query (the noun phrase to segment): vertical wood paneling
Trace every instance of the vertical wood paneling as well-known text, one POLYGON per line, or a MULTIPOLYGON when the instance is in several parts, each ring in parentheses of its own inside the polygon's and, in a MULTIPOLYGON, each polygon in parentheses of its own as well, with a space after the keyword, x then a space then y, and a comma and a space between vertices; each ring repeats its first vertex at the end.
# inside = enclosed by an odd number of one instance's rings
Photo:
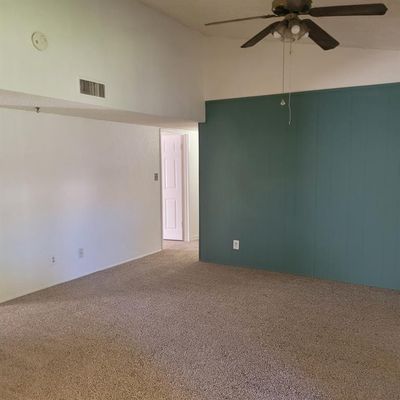
POLYGON ((400 124, 396 109, 400 103, 400 84, 334 90, 293 94, 293 124, 288 125, 286 108, 280 106, 280 95, 207 102, 207 123, 200 126, 200 192, 201 258, 206 261, 239 265, 245 265, 324 278, 400 289, 400 124), (240 253, 232 250, 232 239, 241 240, 240 253))

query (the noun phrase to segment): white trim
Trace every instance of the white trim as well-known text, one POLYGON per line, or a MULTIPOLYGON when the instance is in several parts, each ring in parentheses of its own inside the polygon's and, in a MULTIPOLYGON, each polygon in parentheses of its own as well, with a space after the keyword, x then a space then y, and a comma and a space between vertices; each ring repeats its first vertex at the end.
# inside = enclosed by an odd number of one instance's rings
POLYGON ((71 279, 59 282, 49 286, 45 286, 33 291, 28 292, 21 294, 16 297, 8 298, 0 300, 0 305, 7 302, 26 296, 32 294, 60 285, 68 283, 83 278, 88 277, 95 274, 99 272, 105 271, 109 269, 121 266, 129 263, 161 252, 162 248, 153 252, 151 252, 123 261, 117 263, 109 266, 101 267, 95 271, 87 274, 77 276, 71 279))
MULTIPOLYGON (((117 263, 109 266, 107 266, 98 270, 92 273, 86 274, 88 275, 83 275, 82 277, 88 276, 97 272, 104 271, 108 269, 114 268, 131 262, 136 261, 143 258, 156 254, 162 251, 162 248, 158 249, 158 250, 143 254, 133 258, 123 261, 117 263)), ((78 279, 80 278, 75 278, 78 279)), ((76 279, 71 279, 74 280, 76 279)), ((68 282, 70 281, 65 281, 68 282)))
POLYGON ((185 242, 190 242, 190 183, 189 178, 190 180, 189 171, 189 138, 187 133, 182 135, 183 137, 183 213, 184 217, 183 224, 183 237, 185 242))
POLYGON ((160 224, 161 228, 160 233, 160 240, 162 251, 164 248, 164 236, 163 232, 164 228, 163 213, 163 177, 162 179, 163 174, 162 167, 162 139, 163 129, 160 129, 159 132, 159 184, 160 202, 159 200, 160 208, 160 215, 161 219, 160 224))

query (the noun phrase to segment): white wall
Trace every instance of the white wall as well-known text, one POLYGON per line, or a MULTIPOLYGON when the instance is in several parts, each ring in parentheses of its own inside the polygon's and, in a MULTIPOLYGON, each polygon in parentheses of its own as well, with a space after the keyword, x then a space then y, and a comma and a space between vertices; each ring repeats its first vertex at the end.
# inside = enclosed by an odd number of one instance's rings
POLYGON ((134 0, 0 0, 0 89, 77 102, 101 105, 119 110, 181 119, 187 121, 202 121, 204 116, 203 87, 201 65, 201 35, 187 28, 170 18, 149 8, 134 0), (106 84, 106 101, 79 94, 78 77, 99 81, 106 84), (31 36, 34 31, 41 31, 47 35, 50 47, 45 51, 39 52, 31 45, 31 36))
POLYGON ((152 179, 154 172, 159 172, 159 130, 155 128, 92 120, 4 109, 0 110, 0 302, 99 270, 161 249, 160 185, 152 179), (84 248, 84 258, 78 259, 78 248, 84 248), (53 255, 56 259, 56 264, 50 263, 53 255))
MULTIPOLYGON (((278 41, 266 41, 250 49, 240 49, 243 40, 217 38, 205 38, 204 48, 205 54, 205 96, 207 100, 254 96, 280 93, 282 89, 282 43, 278 41)), ((286 76, 291 75, 291 88, 292 92, 396 82, 400 82, 400 51, 368 50, 339 47, 331 51, 323 51, 317 45, 295 44, 293 48, 292 63, 292 73, 287 63, 286 76)), ((286 90, 290 87, 287 80, 286 90)))

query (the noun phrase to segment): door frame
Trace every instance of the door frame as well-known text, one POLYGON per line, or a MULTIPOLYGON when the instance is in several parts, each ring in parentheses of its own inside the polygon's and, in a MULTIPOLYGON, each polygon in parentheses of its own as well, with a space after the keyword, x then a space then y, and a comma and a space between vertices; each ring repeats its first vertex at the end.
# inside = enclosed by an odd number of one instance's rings
POLYGON ((182 136, 182 141, 183 145, 182 152, 182 203, 183 214, 182 216, 183 234, 183 242, 190 242, 189 215, 190 217, 189 196, 189 135, 187 131, 176 129, 167 129, 161 128, 159 137, 160 149, 160 194, 161 216, 161 235, 162 249, 164 240, 163 233, 164 222, 163 207, 163 175, 162 148, 162 137, 168 135, 177 135, 182 136))

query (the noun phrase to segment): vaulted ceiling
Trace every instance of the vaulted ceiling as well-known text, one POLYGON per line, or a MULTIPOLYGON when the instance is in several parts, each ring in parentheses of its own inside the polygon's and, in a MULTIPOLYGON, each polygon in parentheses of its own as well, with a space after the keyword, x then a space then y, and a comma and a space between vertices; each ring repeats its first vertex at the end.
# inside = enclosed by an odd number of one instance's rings
MULTIPOLYGON (((166 14, 179 21, 183 24, 206 35, 245 40, 253 36, 271 22, 263 20, 249 21, 217 26, 205 27, 203 23, 220 20, 265 14, 270 13, 272 0, 140 0, 145 4, 166 14)), ((313 19, 340 42, 342 46, 371 49, 400 50, 400 0, 382 0, 389 9, 388 13, 384 16, 362 17, 347 17, 317 18, 313 19)), ((372 3, 380 2, 381 0, 314 0, 314 6, 324 6, 349 4, 372 3)), ((302 43, 311 43, 309 39, 303 39, 302 43)))

